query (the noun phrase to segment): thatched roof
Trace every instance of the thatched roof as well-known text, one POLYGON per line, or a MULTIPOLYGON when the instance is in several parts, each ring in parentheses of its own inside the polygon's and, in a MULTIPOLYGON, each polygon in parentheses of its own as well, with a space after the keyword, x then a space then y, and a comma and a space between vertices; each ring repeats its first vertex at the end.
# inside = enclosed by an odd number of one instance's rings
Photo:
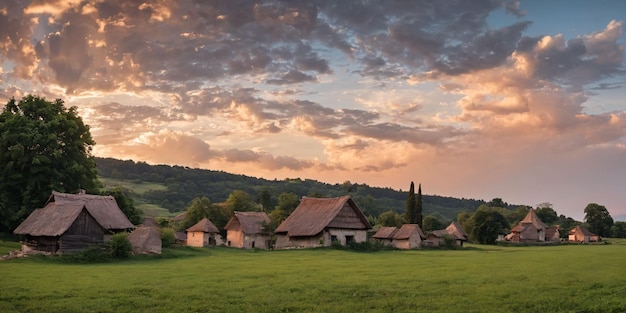
POLYGON ((128 239, 132 246, 133 254, 153 253, 160 254, 162 251, 162 241, 158 229, 153 227, 137 227, 130 235, 129 233, 128 239))
POLYGON ((353 229, 370 229, 371 227, 367 219, 349 195, 335 198, 321 198, 303 197, 300 203, 291 215, 276 228, 275 233, 287 233, 288 236, 313 236, 318 234, 327 227, 353 229))
POLYGON ((195 232, 214 233, 219 233, 219 231, 215 225, 208 219, 204 218, 197 223, 186 230, 188 232, 195 232))
POLYGON ((107 196, 80 194, 76 195, 53 192, 44 208, 35 210, 27 217, 25 221, 14 230, 14 234, 37 236, 60 236, 69 228, 83 209, 86 209, 89 214, 95 219, 97 223, 107 230, 120 230, 133 228, 133 225, 119 208, 113 196, 107 196))
POLYGON ((445 230, 453 237, 459 240, 468 240, 468 235, 465 231, 463 227, 457 222, 453 221, 445 230))
POLYGON ((425 238, 425 236, 418 224, 403 224, 398 231, 394 234, 393 239, 397 239, 401 240, 404 239, 408 239, 412 236, 411 235, 417 232, 420 236, 421 238, 425 238))
POLYGON ((145 218, 141 224, 141 226, 146 227, 160 228, 160 226, 157 221, 153 218, 148 217, 146 218, 145 218))
POLYGON ((598 236, 587 229, 580 226, 576 226, 567 233, 570 235, 572 235, 578 232, 579 232, 585 236, 598 236))
POLYGON ((431 231, 430 235, 431 235, 438 238, 442 238, 446 236, 448 236, 451 234, 445 229, 441 230, 437 230, 431 231))
POLYGON ((252 235, 262 233, 266 233, 263 229, 263 225, 271 222, 268 216, 265 212, 241 212, 235 211, 233 217, 229 220, 224 229, 229 230, 241 230, 245 234, 252 235))
POLYGON ((398 228, 396 227, 381 227, 372 237, 372 238, 379 239, 392 239, 394 234, 397 232, 398 228))
POLYGON ((541 230, 545 230, 548 226, 542 222, 536 214, 534 209, 531 208, 528 213, 525 217, 519 224, 523 224, 532 223, 535 227, 536 229, 541 230))

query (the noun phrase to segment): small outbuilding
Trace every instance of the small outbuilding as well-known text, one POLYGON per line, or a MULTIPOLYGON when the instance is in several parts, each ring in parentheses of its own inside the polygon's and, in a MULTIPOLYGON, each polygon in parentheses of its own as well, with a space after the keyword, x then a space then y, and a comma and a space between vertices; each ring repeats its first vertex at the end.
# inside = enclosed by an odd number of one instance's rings
POLYGON ((128 239, 132 246, 133 254, 162 254, 162 242, 158 228, 152 227, 147 227, 143 226, 136 228, 130 235, 129 233, 128 239))
POLYGON ((34 252, 61 253, 79 251, 91 245, 97 245, 109 241, 112 234, 126 231, 135 228, 118 206, 114 196, 89 195, 84 193, 78 194, 67 194, 53 191, 44 208, 34 210, 14 231, 15 234, 24 236, 22 243, 22 251, 26 253, 34 252))
POLYGON ((382 243, 383 245, 388 246, 393 245, 393 237, 398 230, 398 228, 396 227, 390 226, 392 227, 380 227, 377 231, 371 238, 376 241, 382 243))
POLYGON ((271 249, 271 233, 265 229, 265 225, 269 224, 270 220, 268 216, 265 212, 240 212, 236 211, 224 228, 225 228, 227 232, 226 236, 227 246, 232 247, 248 249, 250 248, 267 249, 271 249))
POLYGON ((223 245, 223 241, 219 231, 215 225, 208 219, 204 218, 197 223, 186 230, 187 235, 186 242, 187 246, 200 247, 214 247, 217 245, 223 245))
POLYGON ((468 241, 469 239, 468 235, 464 229, 458 222, 454 221, 453 221, 446 227, 446 231, 450 236, 456 240, 456 245, 462 247, 464 243, 468 241))
POLYGON ((399 249, 417 249, 421 248, 422 242, 425 238, 424 234, 418 224, 404 224, 393 236, 393 246, 399 249))
POLYGON ((367 231, 372 228, 367 219, 349 195, 335 198, 323 198, 303 197, 299 205, 275 230, 276 240, 275 249, 308 248, 324 246, 329 246, 334 242, 345 245, 353 241, 359 243, 367 241, 367 231))
POLYGON ((587 243, 592 242, 597 242, 600 240, 599 236, 589 231, 589 230, 585 228, 580 226, 576 226, 568 232, 568 240, 571 242, 587 243))

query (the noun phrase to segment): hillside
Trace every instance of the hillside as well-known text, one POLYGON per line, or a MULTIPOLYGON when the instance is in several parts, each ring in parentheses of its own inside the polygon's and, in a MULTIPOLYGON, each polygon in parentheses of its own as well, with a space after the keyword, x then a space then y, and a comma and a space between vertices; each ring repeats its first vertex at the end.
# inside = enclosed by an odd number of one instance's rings
MULTIPOLYGON (((310 179, 292 178, 281 180, 271 180, 227 173, 222 171, 189 168, 180 166, 155 165, 129 160, 124 161, 110 158, 96 158, 98 173, 106 188, 123 187, 130 190, 138 207, 143 209, 148 216, 170 215, 184 210, 194 197, 206 196, 214 203, 225 201, 233 190, 243 190, 256 199, 261 191, 268 190, 272 196, 272 200, 276 203, 278 195, 284 192, 292 192, 300 197, 305 196, 332 197, 350 194, 366 215, 377 216, 384 211, 391 210, 404 214, 407 193, 389 188, 372 187, 366 184, 354 184, 347 182, 340 184, 329 184, 310 179)), ((458 213, 464 210, 472 211, 485 202, 484 200, 466 199, 423 194, 424 216, 433 215, 444 221, 454 219, 458 213)))

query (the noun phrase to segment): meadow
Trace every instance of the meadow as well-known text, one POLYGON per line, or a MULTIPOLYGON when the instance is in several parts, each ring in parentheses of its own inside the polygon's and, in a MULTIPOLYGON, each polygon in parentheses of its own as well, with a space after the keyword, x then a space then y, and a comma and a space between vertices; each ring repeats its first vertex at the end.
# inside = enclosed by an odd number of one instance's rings
MULTIPOLYGON (((460 250, 431 250, 359 252, 329 249, 266 251, 219 248, 210 249, 190 248, 169 249, 160 257, 136 257, 111 263, 91 264, 70 264, 58 262, 53 258, 34 258, 14 259, 0 262, 0 312, 626 312, 626 241, 610 239, 611 244, 597 245, 568 245, 537 247, 509 247, 472 245, 460 250)), ((0 249, 9 249, 13 244, 0 244, 0 249)))

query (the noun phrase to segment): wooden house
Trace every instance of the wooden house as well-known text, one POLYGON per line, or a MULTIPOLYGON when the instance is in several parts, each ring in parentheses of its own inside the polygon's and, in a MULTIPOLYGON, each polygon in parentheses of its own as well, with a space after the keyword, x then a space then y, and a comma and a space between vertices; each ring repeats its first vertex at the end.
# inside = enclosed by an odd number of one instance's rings
POLYGON ((108 241, 112 234, 129 230, 135 228, 118 206, 113 196, 105 196, 84 194, 69 194, 54 192, 49 198, 44 208, 34 210, 13 232, 26 238, 22 242, 22 249, 24 253, 35 252, 64 253, 82 250, 90 245, 96 245, 108 241))
POLYGON ((344 245, 352 241, 357 242, 365 242, 367 238, 367 231, 372 228, 367 219, 349 195, 335 198, 323 198, 303 197, 299 205, 275 230, 276 239, 275 248, 279 249, 296 248, 307 248, 325 246, 329 246, 334 242, 344 245))
POLYGON ((133 254, 161 254, 162 250, 162 242, 160 234, 158 228, 154 227, 141 226, 136 228, 128 237, 129 242, 131 243, 133 254))
POLYGON ((528 213, 523 220, 518 223, 505 238, 508 241, 520 243, 527 243, 542 242, 546 241, 545 232, 547 225, 542 222, 538 217, 535 212, 535 210, 531 208, 528 213))
POLYGON ((430 232, 426 237, 422 244, 423 246, 436 247, 440 246, 445 245, 445 241, 446 237, 451 237, 451 235, 444 229, 440 230, 435 230, 430 232))
POLYGON ((559 226, 558 225, 554 225, 547 228, 546 227, 545 234, 545 240, 548 242, 559 242, 560 240, 559 226))
POLYGON ((226 237, 227 247, 246 248, 271 249, 271 233, 264 229, 265 225, 269 224, 270 220, 268 216, 265 212, 238 212, 236 211, 226 225, 225 228, 227 232, 226 237))
POLYGON ((204 218, 194 225, 190 227, 186 230, 187 235, 186 242, 187 246, 200 247, 214 247, 217 245, 222 245, 223 241, 219 231, 215 225, 208 219, 204 218))
POLYGON ((600 240, 599 236, 580 226, 576 226, 568 232, 568 240, 571 242, 587 243, 592 242, 596 242, 600 240))
POLYGON ((393 243, 393 235, 398 231, 398 227, 382 227, 377 230, 377 231, 371 238, 374 240, 379 242, 386 246, 394 244, 393 243))
POLYGON ((447 238, 455 240, 455 246, 463 246, 464 242, 468 241, 468 236, 463 227, 457 222, 453 221, 445 229, 439 230, 435 230, 429 233, 423 243, 424 246, 440 246, 445 244, 447 238))
POLYGON ((456 245, 462 247, 464 243, 468 241, 469 239, 468 235, 463 228, 458 222, 454 221, 447 226, 445 230, 450 236, 456 240, 456 245))
POLYGON ((403 224, 393 236, 393 246, 399 249, 417 249, 421 248, 422 242, 425 238, 424 234, 418 224, 403 224))

